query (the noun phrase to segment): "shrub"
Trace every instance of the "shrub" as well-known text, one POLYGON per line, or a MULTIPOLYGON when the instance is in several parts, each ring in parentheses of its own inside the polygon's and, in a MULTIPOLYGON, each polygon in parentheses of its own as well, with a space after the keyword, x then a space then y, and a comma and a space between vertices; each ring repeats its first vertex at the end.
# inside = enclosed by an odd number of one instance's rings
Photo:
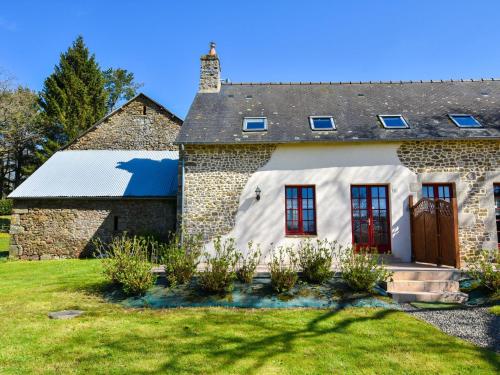
POLYGON ((159 259, 162 264, 164 264, 166 277, 170 285, 183 284, 189 282, 194 274, 199 263, 199 257, 200 257, 203 244, 201 236, 191 236, 187 234, 183 234, 182 242, 179 234, 172 234, 168 244, 163 244, 159 246, 159 259))
POLYGON ((11 215, 13 203, 11 199, 0 199, 0 215, 11 215))
POLYGON ((108 245, 99 240, 94 241, 97 252, 103 259, 104 274, 111 282, 120 285, 126 294, 143 294, 155 283, 156 277, 151 271, 152 265, 149 260, 148 251, 151 245, 150 239, 136 236, 128 237, 125 233, 120 237, 115 237, 108 245))
POLYGON ((258 243, 255 249, 253 247, 253 241, 248 242, 248 247, 246 256, 241 255, 239 258, 238 267, 236 273, 237 279, 243 283, 251 283, 261 255, 260 246, 258 243))
POLYGON ((466 273, 472 278, 479 281, 481 285, 487 288, 496 294, 500 294, 500 251, 496 250, 490 252, 486 250, 478 253, 471 257, 466 258, 467 266, 466 273))
POLYGON ((344 252, 340 258, 340 266, 342 274, 342 277, 353 290, 360 291, 366 291, 371 292, 378 283, 388 280, 392 275, 392 273, 386 269, 382 262, 380 262, 380 258, 376 251, 369 249, 362 249, 358 252, 355 252, 352 248, 348 248, 346 252, 344 252))
POLYGON ((214 240, 214 254, 212 255, 207 252, 204 255, 206 266, 205 270, 199 272, 199 277, 198 281, 201 288, 208 292, 223 292, 230 289, 235 278, 235 268, 240 256, 235 247, 235 241, 233 238, 229 238, 223 241, 219 237, 214 240))
POLYGON ((333 276, 333 272, 331 269, 334 258, 341 250, 341 246, 338 246, 336 241, 320 240, 319 239, 314 242, 310 240, 301 241, 301 242, 298 248, 298 254, 299 264, 302 270, 302 275, 305 280, 312 283, 322 283, 329 279, 333 276))
POLYGON ((276 253, 273 249, 271 256, 271 260, 269 264, 269 268, 271 276, 271 285, 274 290, 279 293, 290 290, 296 283, 298 278, 297 269, 297 256, 292 246, 287 247, 279 247, 276 253))

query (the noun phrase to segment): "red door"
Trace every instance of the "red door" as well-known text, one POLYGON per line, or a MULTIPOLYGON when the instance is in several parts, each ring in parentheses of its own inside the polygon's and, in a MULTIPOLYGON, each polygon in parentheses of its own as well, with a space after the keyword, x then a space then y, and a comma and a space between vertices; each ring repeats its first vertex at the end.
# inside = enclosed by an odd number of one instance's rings
POLYGON ((383 185, 352 185, 351 190, 352 231, 353 243, 357 251, 361 248, 376 248, 379 253, 383 253, 390 252, 391 248, 390 241, 390 226, 388 192, 387 186, 383 185))

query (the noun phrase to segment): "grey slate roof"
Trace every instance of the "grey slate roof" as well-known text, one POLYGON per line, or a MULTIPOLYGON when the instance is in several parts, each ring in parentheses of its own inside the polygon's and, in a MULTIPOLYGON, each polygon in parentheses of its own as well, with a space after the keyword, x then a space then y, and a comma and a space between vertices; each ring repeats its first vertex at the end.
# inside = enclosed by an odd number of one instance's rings
POLYGON ((61 151, 56 153, 15 190, 10 194, 8 198, 36 198, 121 197, 175 197, 177 192, 178 151, 130 151, 86 150, 84 151, 61 151))
POLYGON ((197 93, 177 139, 177 143, 188 144, 215 144, 314 142, 321 141, 381 141, 423 139, 500 139, 500 80, 479 80, 475 81, 464 81, 384 83, 352 83, 270 84, 233 84, 223 83, 219 93, 197 93), (307 118, 313 115, 333 115, 337 130, 328 132, 311 130, 307 118), (376 116, 382 114, 402 114, 409 124, 410 129, 384 129, 376 116), (447 114, 471 114, 483 124, 484 128, 474 129, 458 128, 449 118, 447 114), (268 123, 268 132, 242 132, 243 117, 266 116, 268 123))

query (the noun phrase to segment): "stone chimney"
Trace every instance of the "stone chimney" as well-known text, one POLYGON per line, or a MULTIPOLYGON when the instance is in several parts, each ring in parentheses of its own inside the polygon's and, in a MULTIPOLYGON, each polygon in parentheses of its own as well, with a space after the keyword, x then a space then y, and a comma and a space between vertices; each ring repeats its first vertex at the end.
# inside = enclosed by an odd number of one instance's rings
POLYGON ((201 56, 201 72, 200 77, 199 92, 208 93, 215 93, 220 91, 221 84, 220 79, 221 78, 220 73, 221 71, 220 66, 220 62, 215 49, 215 43, 211 41, 210 45, 210 49, 208 54, 201 56))

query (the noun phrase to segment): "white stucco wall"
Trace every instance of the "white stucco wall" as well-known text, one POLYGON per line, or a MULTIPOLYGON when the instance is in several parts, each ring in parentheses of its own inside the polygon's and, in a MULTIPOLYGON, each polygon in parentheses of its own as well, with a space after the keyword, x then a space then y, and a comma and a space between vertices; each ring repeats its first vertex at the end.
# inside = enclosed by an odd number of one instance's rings
POLYGON ((278 146, 268 163, 250 177, 241 195, 235 227, 227 236, 236 238, 239 249, 245 249, 249 240, 260 243, 266 258, 261 262, 267 262, 269 243, 280 245, 299 242, 300 238, 285 237, 285 185, 311 184, 316 186, 317 230, 317 238, 335 240, 344 245, 350 245, 352 241, 351 224, 350 189, 351 184, 388 184, 389 196, 392 251, 394 255, 404 261, 410 261, 411 253, 408 196, 416 193, 419 185, 415 174, 401 164, 397 156, 398 143, 374 144, 363 144, 289 145, 278 146), (258 185, 261 190, 261 198, 258 202, 255 198, 255 190, 258 185))

